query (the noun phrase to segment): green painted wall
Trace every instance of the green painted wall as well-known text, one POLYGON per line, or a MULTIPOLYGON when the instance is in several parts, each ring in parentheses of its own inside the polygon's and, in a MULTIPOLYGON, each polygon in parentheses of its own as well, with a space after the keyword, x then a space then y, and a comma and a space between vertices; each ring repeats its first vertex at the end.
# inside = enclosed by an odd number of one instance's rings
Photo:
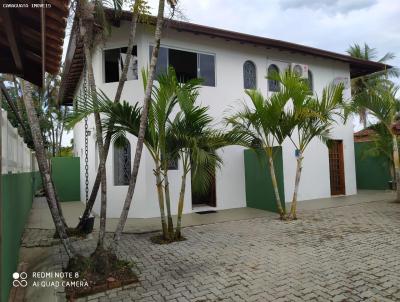
POLYGON ((20 242, 33 200, 34 191, 41 186, 41 180, 38 172, 27 173, 9 174, 2 175, 1 179, 2 183, 2 209, 1 213, 2 217, 1 221, 2 225, 2 244, 0 281, 2 290, 1 295, 1 301, 7 301, 12 280, 12 273, 16 271, 18 263, 19 250, 20 246, 20 242))
MULTIPOLYGON (((245 150, 244 153, 245 175, 246 195, 247 207, 248 207, 277 212, 275 196, 273 191, 269 167, 265 153, 261 151, 257 153, 252 150, 245 150)), ((282 154, 282 147, 274 147, 274 159, 275 171, 278 183, 282 207, 285 208, 284 195, 283 167, 282 154)))
POLYGON ((367 157, 363 156, 363 152, 372 146, 373 142, 356 142, 355 145, 355 154, 356 172, 357 188, 359 189, 382 190, 389 189, 388 181, 391 180, 389 164, 387 160, 384 156, 374 157, 371 156, 367 157))
POLYGON ((80 201, 80 161, 79 157, 55 157, 51 158, 52 176, 53 181, 59 198, 61 202, 68 201, 80 201))

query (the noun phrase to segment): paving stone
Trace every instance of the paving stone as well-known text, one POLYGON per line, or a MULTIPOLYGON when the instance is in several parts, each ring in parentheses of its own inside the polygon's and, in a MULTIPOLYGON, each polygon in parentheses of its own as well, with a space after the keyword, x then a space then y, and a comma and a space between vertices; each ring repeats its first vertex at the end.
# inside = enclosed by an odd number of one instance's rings
MULTIPOLYGON (((136 263, 135 271, 139 278, 139 283, 90 297, 99 300, 105 297, 110 301, 175 301, 179 302, 192 301, 383 301, 399 301, 400 265, 400 204, 382 201, 326 209, 310 210, 299 213, 299 221, 285 222, 265 217, 184 228, 183 233, 188 240, 168 245, 156 245, 151 243, 149 239, 153 234, 123 234, 118 249, 119 256, 136 263)), ((22 245, 32 246, 36 244, 53 245, 52 232, 40 230, 26 230, 22 245)), ((95 249, 96 241, 94 236, 92 239, 72 242, 79 252, 88 254, 95 249)), ((54 265, 59 271, 67 259, 62 247, 58 245, 50 248, 54 251, 54 265)), ((111 239, 111 234, 107 234, 107 238, 111 239)))

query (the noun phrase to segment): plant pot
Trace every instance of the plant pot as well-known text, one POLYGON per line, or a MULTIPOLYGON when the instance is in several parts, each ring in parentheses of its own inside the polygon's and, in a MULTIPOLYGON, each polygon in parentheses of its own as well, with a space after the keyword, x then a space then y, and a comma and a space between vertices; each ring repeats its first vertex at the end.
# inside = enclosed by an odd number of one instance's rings
POLYGON ((82 229, 85 234, 89 234, 93 232, 95 217, 94 215, 90 215, 89 217, 83 220, 82 221, 82 217, 80 217, 81 222, 82 226, 82 229))
POLYGON ((392 190, 396 190, 396 186, 397 188, 396 183, 396 182, 392 180, 390 181, 388 181, 389 189, 392 190))

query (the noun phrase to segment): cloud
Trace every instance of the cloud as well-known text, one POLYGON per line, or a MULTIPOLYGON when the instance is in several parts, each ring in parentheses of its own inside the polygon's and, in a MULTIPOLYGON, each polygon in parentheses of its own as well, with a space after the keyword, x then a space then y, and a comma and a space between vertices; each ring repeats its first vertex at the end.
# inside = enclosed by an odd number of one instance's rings
POLYGON ((300 9, 319 10, 324 12, 328 14, 335 14, 339 13, 343 14, 347 14, 350 12, 365 9, 370 7, 374 5, 379 1, 375 0, 281 0, 280 5, 283 10, 294 9, 300 9))

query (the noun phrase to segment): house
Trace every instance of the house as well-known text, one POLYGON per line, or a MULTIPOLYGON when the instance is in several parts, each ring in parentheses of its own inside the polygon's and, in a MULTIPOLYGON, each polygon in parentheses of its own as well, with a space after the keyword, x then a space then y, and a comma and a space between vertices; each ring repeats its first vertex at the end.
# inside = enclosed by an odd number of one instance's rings
MULTIPOLYGON (((218 123, 229 109, 245 98, 244 88, 257 88, 267 96, 280 88, 276 83, 265 78, 268 72, 274 70, 282 71, 291 66, 303 73, 316 93, 321 93, 323 87, 333 82, 345 82, 345 97, 350 98, 350 79, 384 69, 384 64, 356 59, 348 56, 306 46, 189 23, 169 20, 163 34, 158 62, 158 71, 170 65, 175 68, 178 76, 184 78, 201 77, 205 80, 200 91, 199 102, 210 107, 210 113, 218 123)), ((333 147, 330 153, 326 146, 317 140, 312 142, 305 154, 303 174, 298 197, 302 200, 329 197, 333 194, 356 194, 353 130, 352 122, 336 125, 332 133, 333 147)), ((199 199, 192 195, 189 178, 185 199, 184 213, 197 212, 199 202, 203 209, 226 209, 246 206, 244 151, 242 147, 233 146, 224 149, 221 153, 224 163, 221 169, 216 172, 215 183, 208 198, 199 199)), ((124 12, 120 22, 114 22, 111 35, 103 45, 98 46, 93 56, 93 67, 97 87, 106 93, 110 98, 114 98, 120 71, 120 61, 126 54, 130 13, 124 12)), ((111 147, 107 162, 108 182, 108 217, 119 217, 127 188, 127 180, 125 176, 133 161, 136 138, 129 136, 130 146, 123 151, 111 147)), ((132 54, 134 58, 121 99, 134 103, 143 99, 143 86, 139 71, 149 66, 149 58, 154 41, 153 34, 154 28, 147 24, 138 24, 135 45, 132 54)), ((135 194, 129 217, 154 217, 159 215, 153 170, 154 166, 150 155, 145 151, 142 158, 135 194)), ((66 57, 65 70, 59 98, 62 103, 72 105, 75 96, 82 92, 82 71, 83 67, 82 42, 72 35, 66 57)), ((294 146, 288 140, 282 147, 285 201, 290 201, 292 195, 296 162, 294 146)), ((74 129, 74 153, 81 158, 81 200, 85 200, 85 162, 84 123, 80 122, 74 129)), ((91 117, 89 123, 90 134, 88 143, 89 189, 95 180, 98 162, 94 123, 91 117)), ((181 172, 180 162, 170 170, 169 177, 171 188, 172 211, 176 214, 181 172)), ((97 200, 94 210, 98 212, 100 204, 97 200)))

